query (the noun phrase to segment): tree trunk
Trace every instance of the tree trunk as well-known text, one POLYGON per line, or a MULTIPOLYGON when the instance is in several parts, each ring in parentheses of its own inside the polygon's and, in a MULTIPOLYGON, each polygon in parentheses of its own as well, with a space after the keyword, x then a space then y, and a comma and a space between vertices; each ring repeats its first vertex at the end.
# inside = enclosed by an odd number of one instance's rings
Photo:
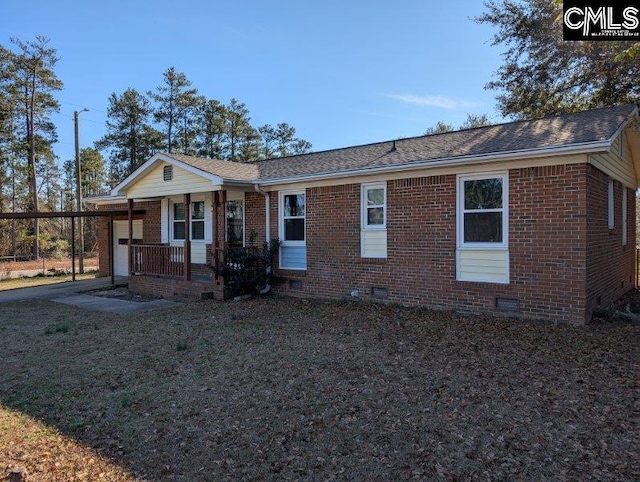
MULTIPOLYGON (((34 130, 35 126, 35 110, 36 84, 37 68, 34 68, 31 78, 31 91, 29 94, 29 103, 27 111, 27 137, 29 148, 28 171, 32 210, 37 212, 39 208, 37 188, 36 169, 36 155, 34 130)), ((33 245, 34 253, 36 259, 40 259, 39 246, 39 218, 33 219, 35 236, 33 245)))

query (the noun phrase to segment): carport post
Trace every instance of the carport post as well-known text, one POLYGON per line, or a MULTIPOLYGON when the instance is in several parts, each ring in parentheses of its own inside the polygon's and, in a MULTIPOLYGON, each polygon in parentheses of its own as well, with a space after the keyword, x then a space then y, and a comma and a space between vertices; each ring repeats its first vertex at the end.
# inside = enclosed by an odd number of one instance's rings
POLYGON ((75 281, 75 218, 71 216, 71 251, 72 273, 72 281, 75 281))
POLYGON ((184 202, 185 234, 185 238, 183 250, 184 265, 183 274, 184 281, 191 281, 191 242, 190 238, 191 234, 191 225, 190 227, 191 219, 191 198, 190 193, 186 193, 183 200, 184 202))
POLYGON ((115 285, 114 262, 114 255, 113 222, 113 216, 109 216, 109 220, 107 229, 108 233, 108 245, 109 265, 109 269, 111 280, 111 285, 113 286, 115 285))
POLYGON ((133 267, 133 254, 132 250, 133 242, 133 199, 129 199, 128 202, 128 268, 127 273, 131 274, 133 267))
POLYGON ((214 272, 214 278, 217 283, 219 277, 217 269, 219 265, 218 261, 219 251, 218 227, 219 195, 219 191, 213 191, 212 194, 212 215, 213 221, 212 219, 213 245, 213 265, 216 269, 214 272))

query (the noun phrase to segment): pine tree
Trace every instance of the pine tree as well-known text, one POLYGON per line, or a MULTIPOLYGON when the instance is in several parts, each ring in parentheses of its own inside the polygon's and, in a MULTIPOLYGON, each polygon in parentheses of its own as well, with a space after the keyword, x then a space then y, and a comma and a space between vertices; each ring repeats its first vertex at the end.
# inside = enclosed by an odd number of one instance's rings
MULTIPOLYGON (((56 140, 56 129, 50 118, 51 114, 59 110, 59 104, 52 94, 56 91, 62 89, 62 83, 55 75, 54 68, 58 60, 56 49, 49 46, 49 39, 38 35, 35 40, 26 42, 12 38, 12 43, 19 49, 14 58, 15 64, 12 77, 13 91, 16 96, 18 116, 22 118, 20 133, 24 140, 23 148, 19 155, 26 159, 29 190, 28 210, 39 211, 37 168, 37 160, 47 161, 53 159, 52 145, 56 140)), ((33 222, 33 253, 37 259, 40 255, 39 242, 40 221, 36 218, 33 222)))
POLYGON ((256 130, 251 126, 250 121, 249 111, 245 104, 238 101, 233 97, 226 108, 223 148, 223 158, 227 160, 241 162, 249 160, 246 156, 249 150, 247 146, 256 141, 256 130))
POLYGON ((162 134, 149 123, 153 111, 150 101, 143 95, 133 88, 129 88, 120 95, 112 93, 109 99, 108 116, 106 123, 107 134, 96 143, 96 149, 108 151, 110 164, 109 179, 109 184, 113 186, 121 181, 162 148, 162 134))
POLYGON ((199 128, 196 135, 196 155, 214 159, 224 159, 224 147, 223 149, 227 113, 225 106, 215 99, 208 99, 202 101, 198 107, 196 113, 196 124, 199 128))
POLYGON ((187 140, 189 136, 187 131, 189 121, 193 116, 193 111, 198 101, 196 88, 188 88, 192 85, 184 73, 176 72, 175 67, 170 67, 163 74, 163 84, 157 87, 155 91, 149 91, 148 95, 155 103, 154 120, 162 125, 165 138, 165 149, 170 153, 175 150, 175 144, 176 128, 182 128, 183 148, 190 149, 187 140))
POLYGON ((308 141, 295 137, 295 128, 286 123, 280 123, 275 128, 269 124, 262 126, 258 129, 262 139, 261 152, 261 159, 276 157, 282 157, 309 152, 312 146, 308 141))

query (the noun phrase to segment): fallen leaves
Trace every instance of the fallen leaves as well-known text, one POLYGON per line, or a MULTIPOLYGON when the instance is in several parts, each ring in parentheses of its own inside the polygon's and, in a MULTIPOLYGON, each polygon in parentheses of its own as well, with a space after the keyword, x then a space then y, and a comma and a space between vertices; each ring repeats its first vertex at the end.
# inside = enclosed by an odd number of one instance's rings
MULTIPOLYGON (((200 302, 166 311, 125 316, 100 314, 43 302, 0 306, 1 353, 0 401, 15 414, 28 414, 88 451, 86 457, 108 457, 134 477, 154 480, 259 479, 448 479, 597 478, 619 480, 638 478, 637 422, 632 418, 638 402, 637 364, 638 329, 635 325, 610 323, 578 327, 378 305, 269 298, 238 303, 200 302), (43 336, 44 329, 52 323, 66 322, 71 329, 43 336), (185 343, 188 349, 176 350, 177 341, 185 343)), ((45 439, 32 445, 20 441, 12 453, 32 454, 50 450, 45 439)), ((11 445, 0 439, 0 461, 11 445)), ((20 462, 31 474, 33 458, 20 462)), ((57 480, 42 473, 41 480, 57 480)))

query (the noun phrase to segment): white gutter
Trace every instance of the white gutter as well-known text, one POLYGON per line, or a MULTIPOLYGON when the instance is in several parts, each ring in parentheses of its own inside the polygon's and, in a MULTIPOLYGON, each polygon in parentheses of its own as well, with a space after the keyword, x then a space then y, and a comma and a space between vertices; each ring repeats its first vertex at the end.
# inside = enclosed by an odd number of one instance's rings
POLYGON ((271 240, 270 225, 270 195, 268 192, 261 190, 259 184, 254 184, 255 191, 261 194, 265 197, 265 224, 266 222, 265 231, 265 240, 268 244, 271 240))
MULTIPOLYGON (((498 161, 504 161, 545 157, 564 154, 585 154, 597 152, 605 152, 610 150, 611 140, 598 141, 562 147, 551 147, 513 151, 501 153, 490 153, 478 155, 453 157, 422 161, 371 168, 356 169, 345 171, 289 176, 281 178, 261 179, 258 184, 265 185, 270 185, 294 183, 304 181, 320 180, 390 172, 405 171, 431 167, 456 166, 463 164, 486 163, 498 161)), ((259 181, 255 181, 256 186, 259 181)))

